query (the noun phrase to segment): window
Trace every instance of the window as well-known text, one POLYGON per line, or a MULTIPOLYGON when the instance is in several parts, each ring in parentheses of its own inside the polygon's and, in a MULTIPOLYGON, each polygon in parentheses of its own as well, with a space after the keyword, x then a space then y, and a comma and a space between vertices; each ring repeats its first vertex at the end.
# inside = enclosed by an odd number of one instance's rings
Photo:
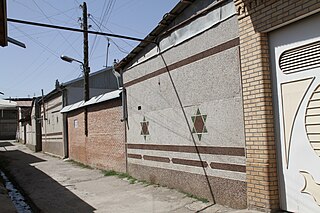
POLYGON ((78 120, 76 119, 74 119, 74 128, 78 128, 78 120))

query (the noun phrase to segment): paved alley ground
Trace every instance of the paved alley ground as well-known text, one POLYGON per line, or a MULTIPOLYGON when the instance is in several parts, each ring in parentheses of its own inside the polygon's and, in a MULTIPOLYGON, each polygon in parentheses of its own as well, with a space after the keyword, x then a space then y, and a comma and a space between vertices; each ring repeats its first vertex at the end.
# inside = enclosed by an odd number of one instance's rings
POLYGON ((184 213, 193 212, 233 212, 242 213, 249 212, 254 213, 254 211, 242 210, 235 210, 225 207, 202 202, 186 196, 186 195, 175 190, 157 186, 140 183, 131 184, 128 180, 120 178, 116 176, 106 176, 99 170, 84 168, 71 162, 52 157, 42 153, 34 153, 22 144, 10 142, 0 141, 0 159, 6 159, 7 169, 16 182, 29 197, 41 212, 65 213, 109 212, 128 212, 133 213, 137 212, 141 213, 166 212, 184 213))

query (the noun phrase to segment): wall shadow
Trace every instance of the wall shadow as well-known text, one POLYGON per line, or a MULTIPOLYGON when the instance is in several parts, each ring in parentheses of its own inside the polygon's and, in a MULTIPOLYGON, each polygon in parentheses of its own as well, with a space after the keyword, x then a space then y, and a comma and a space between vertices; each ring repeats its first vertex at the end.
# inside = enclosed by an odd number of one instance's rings
MULTIPOLYGON (((4 160, 7 162, 4 169, 10 178, 14 178, 13 183, 18 185, 17 187, 23 190, 23 194, 28 196, 36 207, 36 212, 57 213, 55 212, 64 213, 85 213, 94 212, 95 208, 88 204, 70 191, 64 186, 59 183, 43 172, 31 165, 34 163, 44 162, 44 160, 18 150, 9 151, 0 151, 0 160, 4 160)), ((0 146, 3 146, 9 142, 0 142, 0 146)), ((12 147, 14 145, 10 143, 12 147)))

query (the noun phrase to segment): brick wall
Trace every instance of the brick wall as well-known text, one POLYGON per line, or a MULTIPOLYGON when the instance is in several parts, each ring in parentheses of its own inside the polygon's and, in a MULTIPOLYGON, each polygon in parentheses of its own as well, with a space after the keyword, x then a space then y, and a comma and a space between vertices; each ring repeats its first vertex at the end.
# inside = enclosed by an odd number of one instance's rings
POLYGON ((122 172, 126 172, 126 165, 124 124, 120 121, 122 117, 121 99, 115 99, 110 101, 98 104, 88 107, 88 136, 86 137, 84 133, 84 109, 81 109, 68 113, 68 123, 69 155, 71 159, 93 167, 108 170, 114 170, 122 172))
POLYGON ((243 93, 245 128, 246 151, 247 161, 247 200, 249 208, 270 210, 279 208, 279 194, 278 190, 276 152, 274 134, 274 124, 270 67, 269 62, 269 55, 268 36, 267 32, 319 11, 320 5, 320 0, 303 1, 299 0, 234 0, 238 13, 240 40, 241 64, 243 93))

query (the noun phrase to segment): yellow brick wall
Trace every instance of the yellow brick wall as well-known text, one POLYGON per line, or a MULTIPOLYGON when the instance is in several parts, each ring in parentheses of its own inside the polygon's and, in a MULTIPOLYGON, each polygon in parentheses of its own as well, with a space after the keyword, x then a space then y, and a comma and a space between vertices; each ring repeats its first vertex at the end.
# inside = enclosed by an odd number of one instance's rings
POLYGON ((279 197, 277 175, 277 171, 276 152, 274 134, 274 121, 272 101, 271 75, 269 61, 268 32, 307 16, 318 12, 320 7, 320 0, 238 0, 234 0, 238 13, 240 40, 241 66, 245 127, 246 150, 247 162, 247 203, 249 208, 253 209, 274 210, 279 208, 279 197))

